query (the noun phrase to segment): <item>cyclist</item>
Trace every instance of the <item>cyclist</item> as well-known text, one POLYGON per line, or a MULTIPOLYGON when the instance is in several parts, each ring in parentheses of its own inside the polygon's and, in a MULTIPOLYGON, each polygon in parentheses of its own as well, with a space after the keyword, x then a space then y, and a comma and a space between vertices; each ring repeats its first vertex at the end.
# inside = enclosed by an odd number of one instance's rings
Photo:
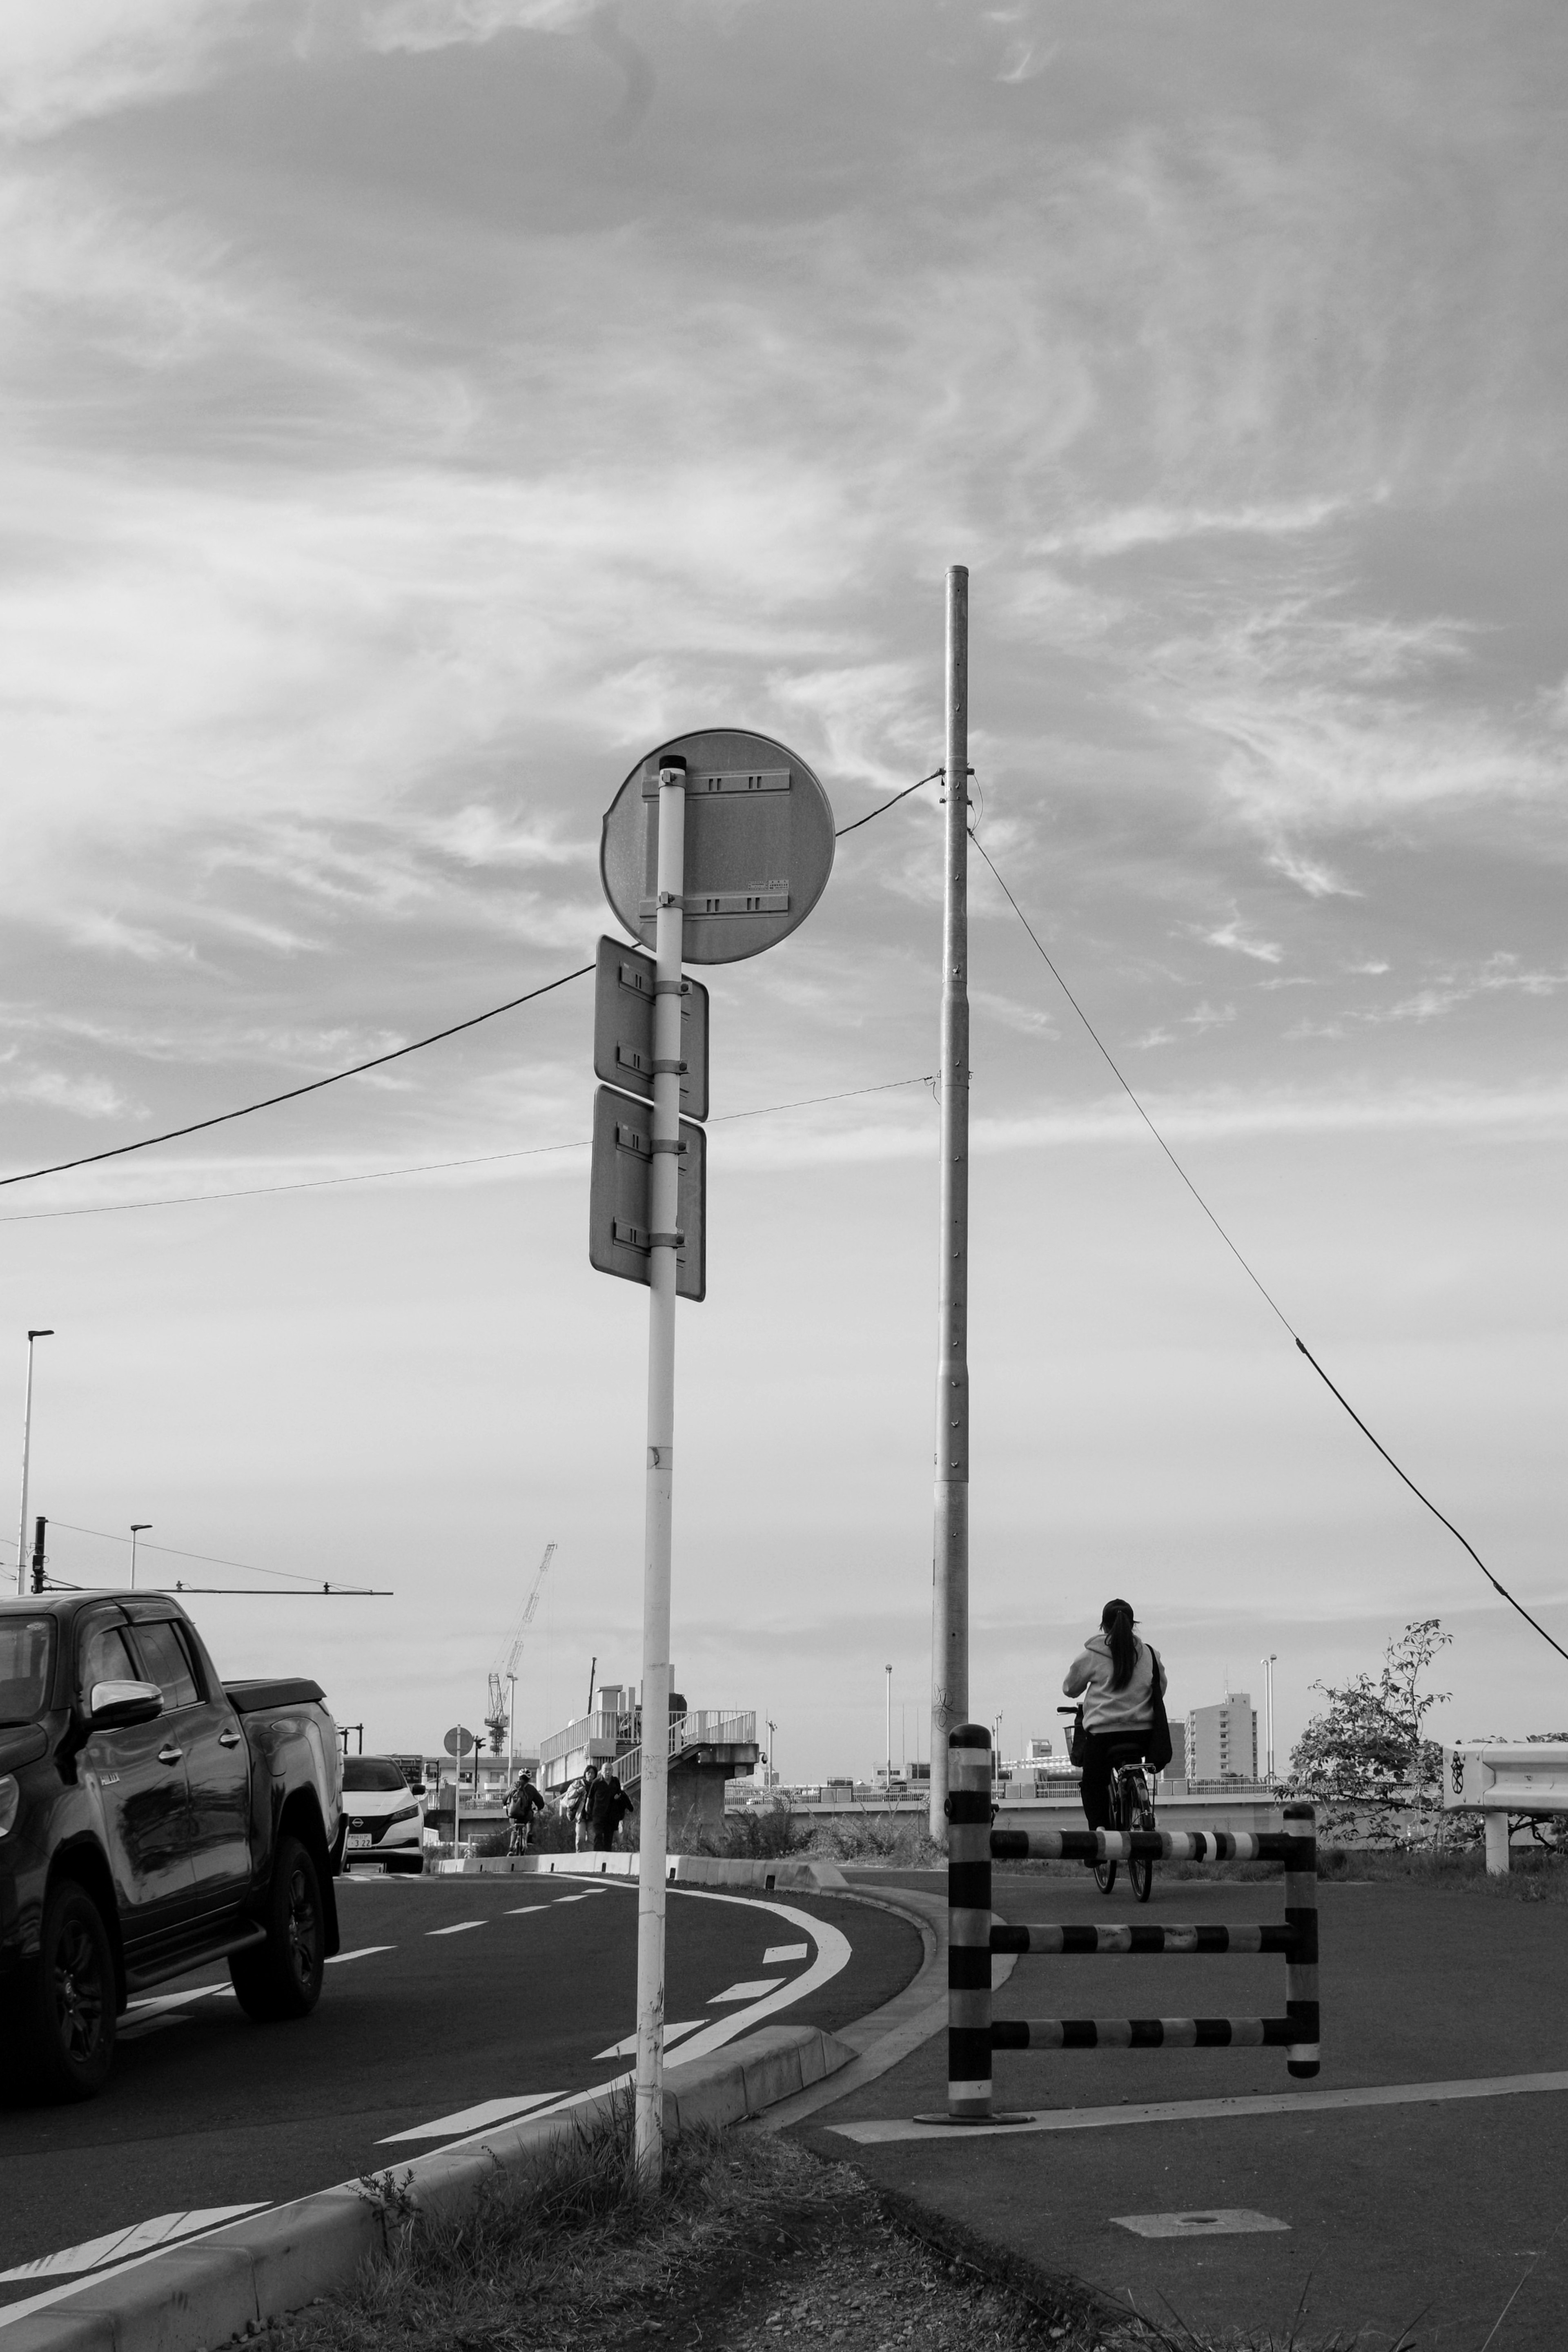
POLYGON ((1109 1827, 1111 1780, 1118 1764, 1141 1759, 1154 1720, 1154 1687, 1156 1664, 1162 1696, 1167 1685, 1165 1670, 1150 1646, 1136 1636, 1132 1605, 1119 1598, 1106 1602, 1098 1633, 1089 1637, 1062 1681, 1063 1695, 1082 1701, 1083 1727, 1081 1796, 1085 1817, 1091 1830, 1109 1827))

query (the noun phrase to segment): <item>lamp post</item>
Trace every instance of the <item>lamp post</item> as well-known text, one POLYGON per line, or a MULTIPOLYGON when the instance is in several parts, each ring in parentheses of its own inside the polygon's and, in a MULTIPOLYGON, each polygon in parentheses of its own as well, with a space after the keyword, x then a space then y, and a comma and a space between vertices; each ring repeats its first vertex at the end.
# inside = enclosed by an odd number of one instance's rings
POLYGON ((52 1328, 34 1328, 27 1330, 27 1364, 26 1383, 17 1553, 16 1589, 18 1595, 25 1593, 26 1587, 26 1528, 35 1342, 39 1337, 54 1336, 52 1328))
POLYGON ((767 1777, 765 1785, 770 1789, 778 1784, 778 1774, 776 1765, 776 1738, 777 1724, 769 1717, 767 1721, 768 1742, 766 1768, 767 1777))
POLYGON ((131 1523, 131 1551, 130 1586, 131 1591, 135 1591, 136 1581, 137 1541, 140 1532, 149 1531, 152 1523, 131 1523))
POLYGON ((1277 1654, 1267 1654, 1260 1661, 1265 1666, 1265 1712, 1266 1725, 1265 1737, 1266 1777, 1271 1785, 1275 1772, 1273 1686, 1273 1666, 1277 1660, 1277 1654))
POLYGON ((885 1762, 884 1792, 891 1802, 891 1702, 893 1666, 889 1664, 884 1667, 885 1682, 885 1762))

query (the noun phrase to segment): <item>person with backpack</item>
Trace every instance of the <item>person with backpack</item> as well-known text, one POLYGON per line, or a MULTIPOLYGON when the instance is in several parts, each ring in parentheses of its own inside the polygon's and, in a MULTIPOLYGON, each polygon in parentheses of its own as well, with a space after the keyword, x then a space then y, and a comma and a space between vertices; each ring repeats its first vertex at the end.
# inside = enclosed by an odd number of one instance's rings
POLYGON ((1082 1767, 1081 1799, 1088 1827, 1102 1830, 1109 1825, 1111 1780, 1118 1763, 1146 1759, 1162 1769, 1172 1751, 1165 1715, 1166 1670, 1153 1649, 1136 1635, 1132 1605, 1117 1597, 1105 1604, 1099 1631, 1089 1637, 1063 1679, 1063 1695, 1082 1703, 1073 1727, 1071 1759, 1082 1767))
POLYGON ((509 1856, 526 1853, 529 1844, 533 1814, 545 1811, 544 1800, 524 1767, 519 1769, 517 1780, 507 1807, 511 1828, 507 1852, 509 1856))
POLYGON ((585 1766, 583 1773, 566 1801, 565 1812, 573 1828, 575 1849, 580 1852, 588 1850, 592 1843, 591 1807, 595 1801, 599 1778, 598 1761, 591 1760, 585 1766))

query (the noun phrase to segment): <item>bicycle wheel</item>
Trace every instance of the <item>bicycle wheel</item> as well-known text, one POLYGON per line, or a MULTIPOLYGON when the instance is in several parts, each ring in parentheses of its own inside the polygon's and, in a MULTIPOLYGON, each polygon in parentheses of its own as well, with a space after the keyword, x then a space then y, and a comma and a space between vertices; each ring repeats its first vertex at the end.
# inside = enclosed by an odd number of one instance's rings
MULTIPOLYGON (((1118 1866, 1115 1858, 1095 1860, 1093 1871, 1099 1892, 1109 1895, 1115 1883, 1118 1866)), ((1109 1790, 1109 1819, 1106 1827, 1112 1831, 1120 1830, 1123 1811, 1119 1774, 1113 1774, 1109 1790)))
MULTIPOLYGON (((1152 1892, 1154 1864, 1153 1856, 1129 1858, 1128 1869, 1134 1896, 1139 1903, 1148 1903, 1152 1892)), ((1156 1824, 1153 1805, 1148 1797, 1146 1783, 1140 1781, 1138 1794, 1128 1809, 1130 1820, 1134 1830, 1153 1832, 1156 1824)))

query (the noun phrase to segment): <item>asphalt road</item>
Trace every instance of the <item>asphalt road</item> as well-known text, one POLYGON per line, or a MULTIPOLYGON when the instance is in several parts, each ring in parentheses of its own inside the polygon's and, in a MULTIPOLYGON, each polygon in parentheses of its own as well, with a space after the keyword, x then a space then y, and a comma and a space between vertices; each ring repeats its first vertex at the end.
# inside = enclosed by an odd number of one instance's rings
MULTIPOLYGON (((812 2142, 1049 2273, 1076 2274, 1167 2325, 1173 2313, 1193 2328, 1271 2330, 1274 2342, 1319 2342, 1338 2329, 1363 2352, 1388 2352, 1405 2327, 1424 2352, 1562 2352, 1568 2340, 1568 2089, 1459 2098, 1442 2095, 1447 2084, 1568 2074, 1568 1907, 1487 1894, 1328 1882, 1321 1886, 1322 2073, 1309 2093, 1422 2085, 1430 2095, 1399 2102, 1118 2122, 1120 2108, 1218 2097, 1295 2099, 1281 2051, 1174 2050, 996 2053, 997 2105, 1041 2113, 1099 2110, 1092 2127, 974 2137, 957 2131, 857 2144, 841 2127, 875 2121, 897 2125, 946 2105, 942 2038, 802 2128, 812 2142), (1140 2235, 1153 2219, 1201 2213, 1262 2216, 1269 2228, 1187 2224, 1187 2235, 1140 2235)), ((1282 2007, 1283 1963, 1276 1958, 1023 1958, 996 1997, 997 2016, 1235 2014, 1282 2007)), ((1009 1920, 1242 1920, 1280 1916, 1279 1884, 1156 1880, 1153 1904, 1136 1911, 1124 1887, 997 1871, 993 1901, 1009 1920)))
MULTIPOLYGON (((622 2074, 635 2017, 635 1881, 358 1877, 337 1882, 343 1946, 313 2017, 288 2024, 254 2025, 237 2008, 222 1965, 167 1985, 126 2014, 110 2083, 98 2100, 76 2107, 0 2106, 0 2327, 8 2307, 190 2225, 189 2216, 278 2202, 390 2166, 622 2074)), ((922 1950, 915 1927, 866 1905, 820 1895, 742 1896, 670 1889, 667 2009, 673 2053, 701 2054, 761 2023, 846 2024, 888 2000, 916 1973, 922 1950)))

